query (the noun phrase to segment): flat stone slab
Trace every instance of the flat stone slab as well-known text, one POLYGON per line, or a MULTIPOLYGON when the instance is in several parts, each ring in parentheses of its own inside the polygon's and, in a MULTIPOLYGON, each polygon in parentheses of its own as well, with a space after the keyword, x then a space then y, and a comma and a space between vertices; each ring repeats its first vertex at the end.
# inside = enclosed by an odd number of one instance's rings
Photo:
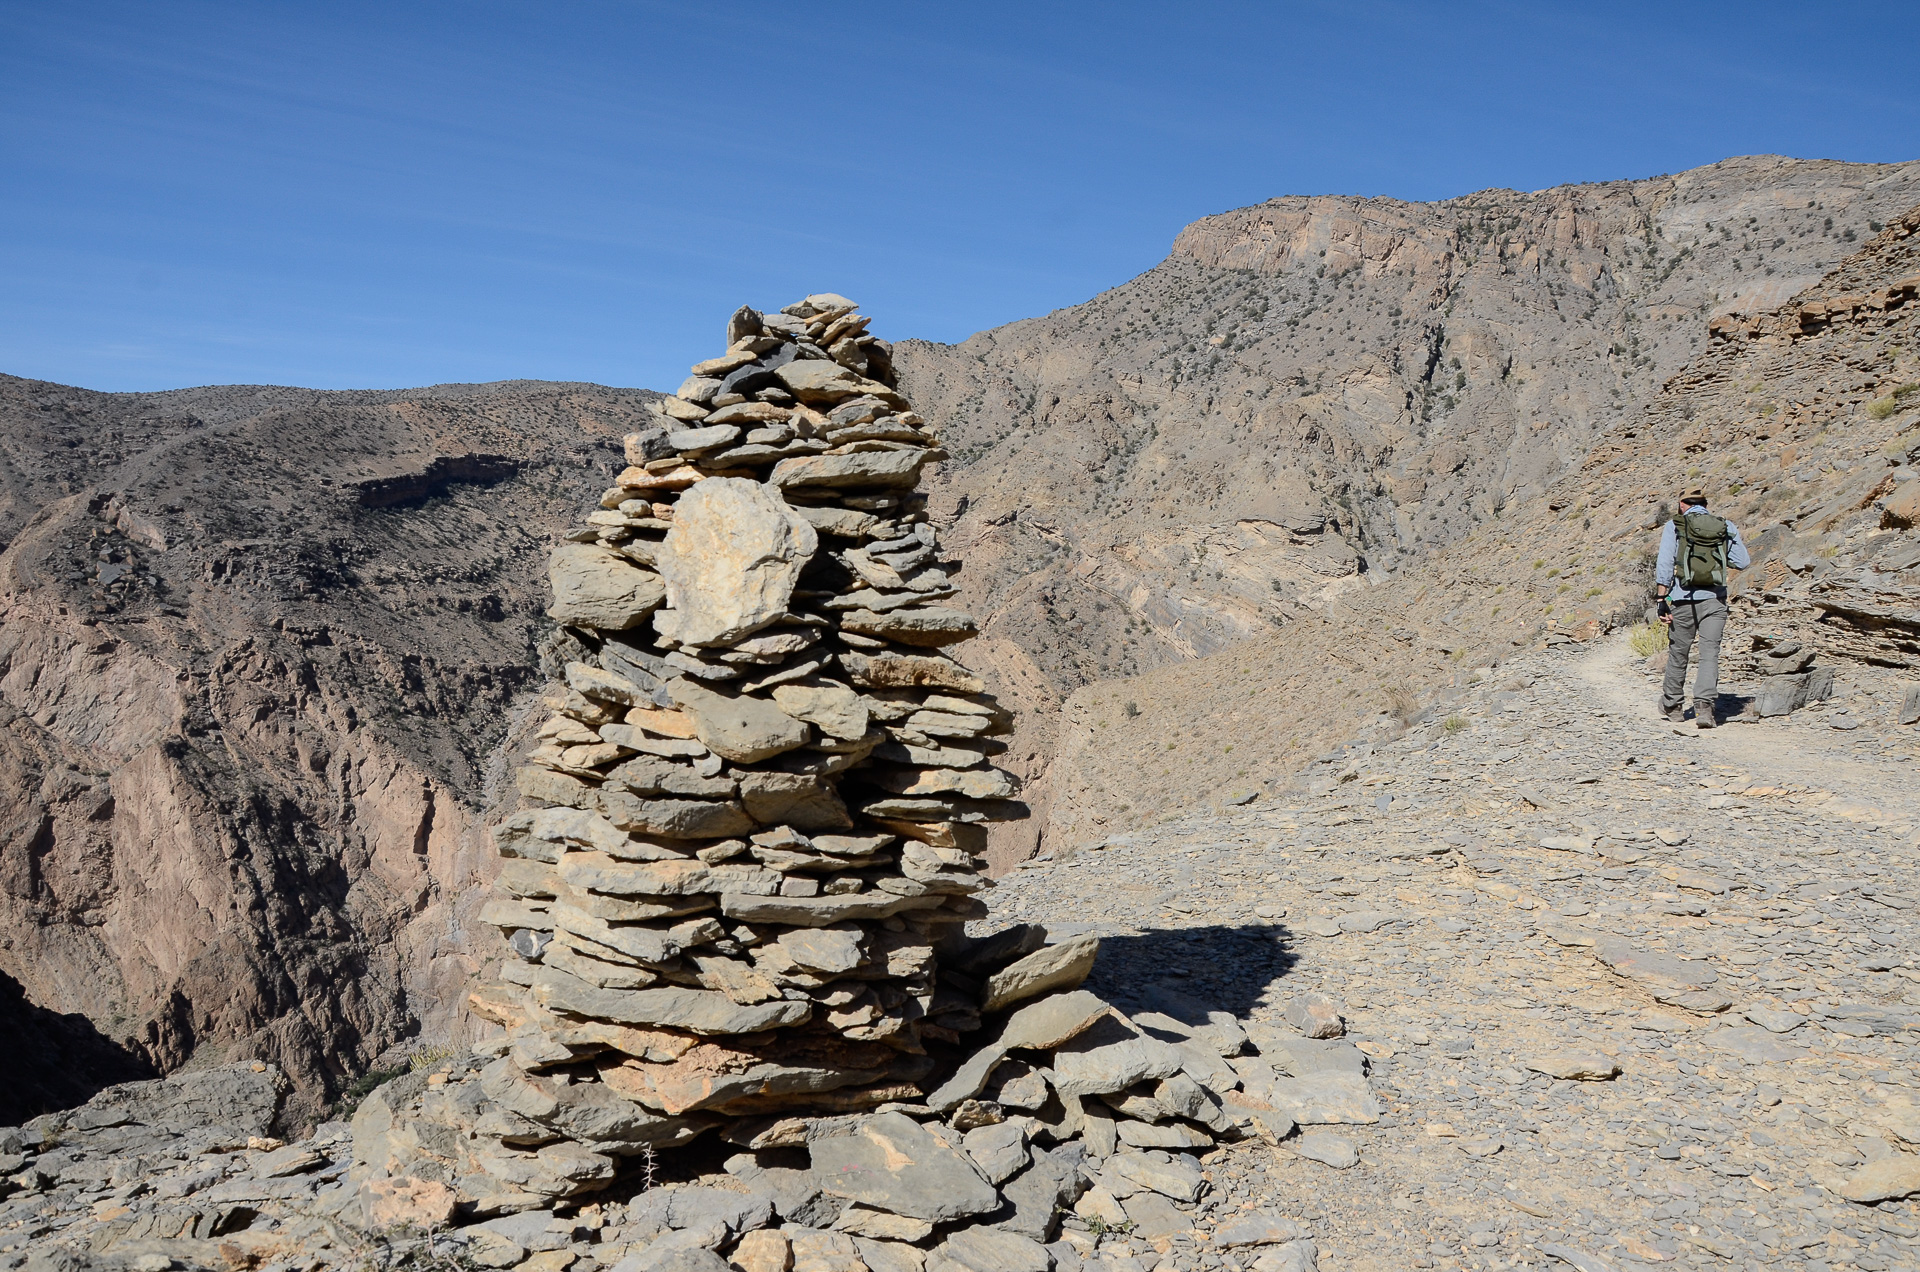
POLYGON ((1347 1169, 1357 1164, 1359 1160, 1357 1148, 1352 1140, 1331 1133, 1315 1132, 1301 1135, 1298 1139, 1287 1142, 1285 1146, 1296 1155, 1341 1170, 1347 1169))
POLYGON ((1309 1229, 1300 1221, 1264 1212, 1241 1218, 1217 1230, 1213 1237, 1212 1245, 1221 1248, 1266 1244, 1278 1244, 1311 1237, 1309 1229))
POLYGON ((1555 1052, 1525 1060, 1525 1068, 1557 1079, 1583 1081, 1602 1081, 1611 1079, 1622 1071, 1620 1065, 1610 1058, 1597 1053, 1575 1052, 1555 1052))
POLYGON ((1197 1201, 1206 1183, 1198 1165, 1190 1157, 1159 1151, 1136 1152, 1122 1151, 1109 1160, 1107 1168, 1138 1186, 1180 1201, 1190 1202, 1197 1201))
POLYGON ((1296 1078, 1316 1074, 1333 1072, 1364 1076, 1366 1069, 1366 1057, 1353 1043, 1343 1040, 1294 1037, 1272 1032, 1261 1033, 1257 1043, 1263 1058, 1269 1060, 1276 1069, 1296 1078))
POLYGON ((872 892, 840 896, 799 897, 767 896, 722 892, 721 912, 728 917, 754 922, 810 927, 822 927, 847 920, 884 918, 904 912, 941 908, 947 898, 942 895, 903 897, 881 892, 872 892))
POLYGON ((717 991, 672 987, 628 990, 600 989, 570 975, 542 966, 535 974, 534 997, 551 1010, 590 1019, 623 1024, 678 1028, 709 1035, 745 1034, 802 1022, 811 1014, 811 1003, 780 1001, 741 1006, 717 991))
POLYGON ((1868 1204, 1905 1197, 1920 1191, 1920 1156, 1897 1152, 1892 1156, 1864 1166, 1845 1181, 1840 1190, 1842 1196, 1857 1203, 1868 1204))
POLYGON ((1248 1044, 1248 1034, 1240 1021, 1230 1012, 1165 983, 1155 983, 1147 987, 1141 994, 1142 1004, 1185 1031, 1195 1040, 1211 1047, 1222 1057, 1239 1055, 1248 1044))
POLYGON ((1277 1077, 1261 1091, 1249 1086, 1249 1094, 1261 1099, 1302 1125, 1373 1124, 1385 1111, 1365 1078, 1351 1073, 1322 1072, 1295 1078, 1277 1077))
POLYGON ((851 1134, 816 1140, 810 1145, 813 1170, 823 1191, 883 1210, 936 1223, 985 1213, 1001 1205, 998 1193, 966 1156, 946 1146, 912 1118, 896 1113, 882 1113, 867 1119, 851 1134))
POLYGON ((1710 964, 1703 960, 1686 959, 1642 948, 1618 938, 1599 938, 1593 947, 1596 958, 1620 976, 1655 987, 1682 990, 1702 990, 1717 983, 1718 976, 1710 964))
POLYGON ((1154 1192, 1142 1192, 1122 1200, 1121 1205, 1128 1219, 1133 1225, 1132 1234, 1151 1241, 1192 1231, 1192 1220, 1177 1209, 1166 1197, 1154 1192))
POLYGON ((1072 989, 1080 985, 1092 970, 1099 948, 1099 937, 1084 935, 1058 944, 1043 946, 989 977, 986 985, 981 1010, 990 1012, 1055 989, 1072 989))
POLYGON ((1001 1046, 1008 1048, 1052 1049, 1079 1035, 1111 1010, 1110 1005, 1090 991, 1076 990, 1070 992, 1053 994, 1022 1006, 1008 1018, 999 1040, 1001 1046))
POLYGON ((989 1181, 998 1185, 1026 1166, 1030 1159, 1025 1125, 1019 1121, 1010 1121, 976 1128, 965 1133, 962 1146, 989 1181))
POLYGON ((964 1272, 1050 1272, 1053 1266, 1053 1258, 1040 1243, 1020 1234, 983 1226, 963 1229, 952 1234, 929 1258, 929 1267, 937 1267, 939 1259, 964 1272))
POLYGON ((1811 1053, 1807 1049, 1787 1043, 1770 1031, 1760 1027, 1749 1025, 1722 1028, 1708 1034, 1705 1039, 1708 1045, 1752 1063, 1783 1062, 1804 1058, 1811 1053))
POLYGON ((1169 1077, 1182 1069, 1182 1055, 1172 1046, 1146 1035, 1127 1019, 1111 1013, 1059 1047, 1054 1056, 1055 1087, 1064 1095, 1083 1096, 1110 1094, 1145 1080, 1169 1077))

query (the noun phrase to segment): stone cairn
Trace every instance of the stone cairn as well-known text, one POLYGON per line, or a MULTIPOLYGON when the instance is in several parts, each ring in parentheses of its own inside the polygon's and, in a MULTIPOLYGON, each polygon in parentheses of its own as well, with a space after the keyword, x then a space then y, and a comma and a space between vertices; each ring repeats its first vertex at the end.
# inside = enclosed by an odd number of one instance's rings
POLYGON ((668 428, 627 438, 629 467, 551 559, 563 681, 551 685, 539 745, 517 777, 523 806, 494 831, 504 862, 484 919, 504 932, 510 955, 470 1001, 506 1032, 440 1072, 378 1089, 355 1116, 355 1170, 372 1222, 578 1208, 619 1177, 651 1182, 665 1152, 704 1137, 738 1146, 726 1166, 747 1188, 696 1204, 695 1188, 641 1194, 622 1239, 720 1247, 779 1218, 876 1266, 922 1266, 914 1244, 970 1232, 978 1267, 1025 1267, 1076 1202, 1124 1224, 1116 1197, 1150 1188, 1191 1203, 1205 1186, 1191 1156, 1237 1127, 1221 1103, 1241 1083, 1225 1061, 1247 1041, 1229 1015, 1178 1002, 1139 1024, 1083 988, 1099 942, 1024 925, 969 937, 964 921, 982 918, 984 822, 1021 814, 1013 780, 988 762, 1011 721, 945 648, 974 635, 916 488, 922 466, 943 452, 894 384, 889 349, 838 295, 813 295, 775 315, 742 308, 729 320, 727 352, 701 364, 664 407, 668 428), (1111 1158, 1111 1188, 1089 1191, 1089 1170, 1111 1158))

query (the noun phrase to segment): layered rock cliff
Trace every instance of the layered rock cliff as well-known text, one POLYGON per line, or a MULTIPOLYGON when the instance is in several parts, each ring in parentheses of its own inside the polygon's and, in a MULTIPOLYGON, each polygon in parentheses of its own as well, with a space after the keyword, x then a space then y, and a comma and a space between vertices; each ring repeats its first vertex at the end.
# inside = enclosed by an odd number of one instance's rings
POLYGON ((516 695, 538 676, 535 642, 544 631, 546 535, 598 495, 586 475, 646 418, 651 395, 581 385, 498 385, 381 394, 242 389, 114 396, 8 378, 0 383, 7 493, 0 571, 0 972, 19 984, 18 1022, 66 1039, 63 1063, 36 1086, 0 1093, 2 1121, 81 1098, 104 1081, 238 1054, 281 1063, 295 1082, 294 1116, 310 1113, 397 1043, 461 1031, 463 986, 479 965, 472 920, 495 857, 478 826, 516 695))
MULTIPOLYGON (((983 333, 952 347, 905 341, 897 353, 903 385, 945 429, 952 455, 934 497, 968 563, 964 597, 985 632, 970 655, 1027 721, 1009 754, 1039 809, 1049 800, 1050 709, 1081 685, 1192 659, 1282 627, 1537 498, 1609 428, 1634 417, 1675 371, 1706 349, 1713 316, 1770 309, 1822 276, 1920 198, 1920 164, 1877 166, 1753 157, 1662 177, 1523 192, 1491 190, 1431 204, 1332 196, 1286 198, 1200 220, 1179 234, 1167 262, 1087 303, 983 333)), ((1003 863, 1030 851, 1038 818, 996 849, 1003 863)))
MULTIPOLYGON (((1774 310, 1713 320, 1706 351, 1594 442, 1576 467, 1533 497, 1379 584, 1332 598, 1324 609, 1214 655, 1075 690, 1059 716, 1047 834, 1064 850, 1201 805, 1250 797, 1304 778, 1324 788, 1355 782, 1339 805, 1360 807, 1399 796, 1366 780, 1366 756, 1417 718, 1444 715, 1472 686, 1496 679, 1500 662, 1537 642, 1583 642, 1643 616, 1651 604, 1654 545, 1681 484, 1707 486, 1714 510, 1741 527, 1753 567, 1732 577, 1733 614, 1722 664, 1729 695, 1756 670, 1756 653, 1776 642, 1800 641, 1831 667, 1920 668, 1920 363, 1912 331, 1920 316, 1920 206, 1892 219, 1874 239, 1821 280, 1774 310)), ((1550 738, 1514 731, 1515 748, 1552 746, 1550 738)), ((1652 726, 1654 689, 1644 705, 1652 726)))

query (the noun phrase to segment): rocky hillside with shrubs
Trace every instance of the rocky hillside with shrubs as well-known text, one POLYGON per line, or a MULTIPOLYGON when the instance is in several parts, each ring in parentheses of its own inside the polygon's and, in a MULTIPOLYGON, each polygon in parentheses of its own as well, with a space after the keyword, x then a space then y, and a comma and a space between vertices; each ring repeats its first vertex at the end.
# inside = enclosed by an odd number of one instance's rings
MULTIPOLYGON (((952 455, 934 505, 953 521, 949 540, 966 559, 965 600, 985 624, 975 657, 1030 720, 1013 749, 1039 806, 1049 799, 1054 707, 1081 686, 1189 661, 1274 632, 1335 659, 1346 641, 1325 635, 1355 592, 1540 501, 1603 437, 1640 417, 1673 374, 1710 351, 1715 316, 1766 312, 1817 281, 1920 199, 1920 164, 1861 165, 1762 157, 1739 158, 1674 175, 1519 192, 1495 189, 1429 204, 1338 196, 1290 197, 1200 220, 1179 234, 1165 263, 1085 303, 943 346, 904 341, 898 354, 903 386, 941 428, 952 455)), ((1004 860, 1032 850, 1030 833, 998 847, 1004 860)))
POLYGON ((1573 469, 1524 502, 1512 503, 1416 567, 1329 598, 1323 608, 1212 656, 1082 688, 1069 697, 1060 720, 1047 838, 1068 846, 1205 803, 1241 798, 1297 776, 1325 746, 1353 734, 1388 739, 1419 715, 1440 712, 1468 685, 1497 676, 1501 660, 1539 642, 1579 642, 1645 617, 1658 533, 1682 485, 1706 485, 1716 510, 1741 526, 1754 566, 1734 577, 1727 674, 1736 681, 1751 668, 1758 637, 1799 638, 1843 665, 1920 669, 1920 339, 1920 207, 1895 218, 1868 245, 1783 305, 1758 314, 1726 314, 1709 322, 1706 349, 1647 402, 1604 431, 1573 469))

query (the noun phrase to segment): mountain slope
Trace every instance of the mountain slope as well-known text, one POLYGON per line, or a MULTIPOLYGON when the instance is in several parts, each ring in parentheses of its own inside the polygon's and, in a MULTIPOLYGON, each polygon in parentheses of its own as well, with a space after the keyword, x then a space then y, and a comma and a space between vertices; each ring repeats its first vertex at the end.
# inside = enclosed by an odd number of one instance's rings
MULTIPOLYGON (((1724 665, 1729 682, 1751 671, 1751 635, 1799 636, 1837 665, 1920 666, 1920 505, 1891 498, 1914 481, 1920 449, 1920 208, 1911 209, 1823 280, 1772 312, 1716 320, 1706 352, 1598 440, 1575 470, 1394 578, 1332 597, 1322 610, 1212 656, 1078 689, 1062 708, 1046 837, 1067 846, 1290 779, 1330 744, 1391 738, 1403 716, 1445 708, 1468 682, 1489 679, 1506 653, 1542 640, 1585 639, 1643 614, 1650 603, 1655 536, 1681 484, 1707 484, 1717 509, 1741 525, 1754 566, 1733 580, 1734 612, 1724 665)), ((1550 739, 1515 734, 1514 745, 1550 745, 1550 739)))
POLYGON ((625 433, 649 423, 652 394, 587 385, 508 384, 380 393, 334 393, 251 387, 115 396, 1 378, 0 633, 0 971, 21 985, 19 1013, 64 1016, 81 1035, 65 1095, 138 1071, 258 1055, 287 1067, 309 1112, 401 1039, 461 1028, 463 984, 491 951, 470 946, 467 928, 495 856, 477 826, 515 699, 536 677, 549 537, 599 493, 625 433))
MULTIPOLYGON (((1367 577, 1391 572, 1537 496, 1583 456, 1603 430, 1635 414, 1669 376, 1705 349, 1714 315, 1770 308, 1815 280, 1920 197, 1920 164, 1874 166, 1760 157, 1737 159, 1673 176, 1525 192, 1487 191, 1432 204, 1328 196, 1283 199, 1201 220, 1181 232, 1166 263, 1086 303, 944 346, 905 341, 896 356, 904 386, 953 451, 936 504, 954 520, 948 539, 967 560, 966 599, 987 634, 974 653, 1009 695, 1034 709, 1015 748, 1043 805, 1051 710, 1078 686, 1204 655, 1316 612, 1367 577)), ((1010 860, 1031 841, 1001 845, 1010 860)))

